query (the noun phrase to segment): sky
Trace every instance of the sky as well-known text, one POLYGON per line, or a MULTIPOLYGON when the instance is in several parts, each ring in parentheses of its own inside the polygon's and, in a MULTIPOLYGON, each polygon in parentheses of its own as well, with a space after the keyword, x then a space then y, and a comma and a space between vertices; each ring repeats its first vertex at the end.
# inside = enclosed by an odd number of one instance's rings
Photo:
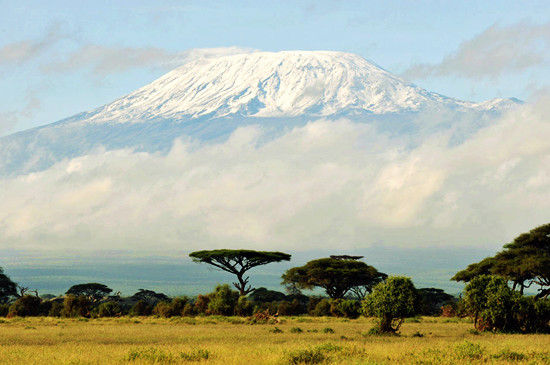
POLYGON ((0 136, 52 122, 107 103, 148 83, 181 64, 193 49, 232 47, 268 51, 291 50, 332 50, 356 53, 426 89, 466 100, 480 101, 496 97, 515 97, 524 100, 539 90, 546 88, 550 79, 550 68, 544 66, 548 63, 550 24, 550 8, 546 1, 475 1, 461 2, 439 1, 344 1, 116 1, 2 1, 0 21, 0 136))
MULTIPOLYGON (((427 134, 413 141, 406 136, 391 136, 369 125, 345 120, 315 120, 261 144, 266 131, 254 125, 237 129, 223 142, 198 146, 185 138, 176 141, 167 154, 101 149, 73 159, 65 159, 42 171, 15 177, 0 177, 0 266, 11 269, 16 279, 55 293, 71 283, 116 275, 117 290, 137 289, 142 282, 135 269, 147 261, 156 281, 149 283, 179 295, 183 284, 193 293, 204 289, 191 286, 185 276, 208 277, 206 268, 181 267, 181 279, 174 278, 174 269, 193 248, 236 246, 281 249, 299 253, 298 264, 315 255, 333 252, 366 254, 371 264, 390 273, 410 274, 424 286, 436 286, 458 291, 448 280, 458 268, 493 253, 520 233, 547 222, 550 215, 550 95, 550 6, 544 1, 519 2, 365 1, 215 1, 98 1, 0 2, 0 137, 42 125, 103 105, 144 85, 193 58, 252 51, 327 50, 351 52, 371 60, 383 68, 430 91, 465 100, 480 101, 498 97, 517 97, 526 103, 472 132, 459 142, 453 142, 453 131, 427 134), (113 259, 127 268, 112 269, 113 259), (422 265, 427 256, 432 264, 422 265)), ((266 286, 277 289, 280 272, 270 268, 263 279, 266 286)), ((417 117, 428 128, 443 117, 422 114, 417 117)))

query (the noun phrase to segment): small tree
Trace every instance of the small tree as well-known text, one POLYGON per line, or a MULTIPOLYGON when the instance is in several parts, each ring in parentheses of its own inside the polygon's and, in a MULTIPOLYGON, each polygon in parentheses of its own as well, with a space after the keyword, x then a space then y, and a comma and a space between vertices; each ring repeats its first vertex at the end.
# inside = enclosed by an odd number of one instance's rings
POLYGON ((397 331, 403 322, 405 318, 414 315, 416 312, 417 292, 410 278, 404 277, 390 277, 384 282, 380 283, 374 287, 372 292, 366 298, 363 303, 363 312, 367 315, 374 315, 380 319, 378 330, 382 333, 393 333, 397 331))
POLYGON ((311 289, 315 287, 319 287, 323 288, 329 297, 335 299, 342 298, 352 289, 363 286, 368 287, 374 283, 377 283, 387 275, 377 271, 375 268, 355 259, 343 258, 324 258, 310 261, 303 266, 289 269, 282 277, 283 283, 292 290, 293 288, 304 289, 311 289))
POLYGON ((168 296, 162 293, 158 293, 154 291, 145 289, 139 289, 139 291, 134 294, 131 298, 138 301, 143 301, 151 305, 155 304, 159 301, 169 301, 170 299, 168 296))
POLYGON ((282 252, 260 251, 237 249, 239 250, 222 249, 220 250, 206 250, 194 252, 189 255, 194 262, 202 263, 206 263, 237 276, 237 281, 232 284, 238 289, 241 296, 246 295, 255 289, 249 285, 249 277, 244 275, 247 271, 257 266, 265 265, 273 262, 290 261, 291 255, 282 252))
POLYGON ((96 301, 101 299, 108 295, 113 290, 103 284, 95 283, 87 283, 85 284, 80 284, 72 286, 66 293, 68 295, 80 296, 84 296, 88 298, 92 301, 96 301))
POLYGON ((17 284, 12 281, 4 272, 2 267, 0 267, 0 304, 4 304, 11 300, 11 298, 18 296, 17 289, 18 288, 17 284))

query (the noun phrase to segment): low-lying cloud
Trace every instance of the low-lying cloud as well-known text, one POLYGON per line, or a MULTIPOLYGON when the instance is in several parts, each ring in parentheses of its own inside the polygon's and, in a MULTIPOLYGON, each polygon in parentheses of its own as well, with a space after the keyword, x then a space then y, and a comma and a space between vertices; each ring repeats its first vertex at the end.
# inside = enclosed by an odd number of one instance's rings
POLYGON ((404 72, 403 76, 410 79, 422 79, 434 76, 456 76, 470 78, 495 78, 506 73, 520 72, 533 67, 546 65, 549 61, 550 43, 550 23, 538 25, 529 23, 519 23, 505 26, 496 24, 490 27, 475 37, 460 44, 457 50, 443 59, 440 63, 432 64, 418 64, 414 65, 404 72))
POLYGON ((444 133, 430 136, 414 148, 408 147, 406 141, 380 133, 373 126, 343 120, 335 121, 318 120, 296 128, 268 142, 261 142, 264 132, 259 125, 237 129, 224 143, 197 145, 192 142, 176 141, 169 154, 140 153, 127 150, 103 151, 59 163, 46 171, 0 180, 0 248, 26 250, 88 250, 117 249, 137 252, 185 250, 219 247, 241 247, 294 250, 366 247, 376 245, 429 246, 469 246, 498 247, 521 232, 548 221, 550 213, 550 100, 547 96, 537 102, 519 107, 458 145, 449 143, 449 135, 444 133))

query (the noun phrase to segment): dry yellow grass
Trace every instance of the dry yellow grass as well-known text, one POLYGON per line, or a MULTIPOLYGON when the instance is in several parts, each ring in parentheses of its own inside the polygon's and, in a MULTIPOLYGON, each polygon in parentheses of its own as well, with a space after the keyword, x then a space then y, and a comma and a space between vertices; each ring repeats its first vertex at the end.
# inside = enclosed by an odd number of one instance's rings
POLYGON ((183 363, 196 360, 214 364, 288 364, 293 356, 312 357, 327 363, 343 364, 414 363, 422 364, 459 363, 515 363, 550 364, 550 335, 470 334, 472 326, 469 322, 427 317, 403 325, 400 337, 369 336, 365 333, 374 325, 371 319, 346 320, 331 318, 296 317, 283 319, 284 323, 273 325, 251 325, 238 318, 224 318, 206 317, 168 319, 138 318, 94 319, 90 320, 43 318, 21 318, 2 320, 0 324, 0 363, 16 364, 113 364, 183 363), (303 332, 295 333, 290 329, 300 327, 303 332), (276 326, 283 332, 272 333, 276 326))

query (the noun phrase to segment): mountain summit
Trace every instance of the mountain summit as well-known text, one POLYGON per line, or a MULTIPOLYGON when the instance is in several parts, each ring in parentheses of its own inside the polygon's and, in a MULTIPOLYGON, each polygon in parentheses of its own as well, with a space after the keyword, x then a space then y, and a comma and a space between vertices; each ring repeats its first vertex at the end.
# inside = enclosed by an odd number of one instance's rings
POLYGON ((480 103, 462 101, 424 90, 397 77, 359 56, 347 53, 323 51, 286 51, 282 52, 256 52, 195 60, 185 64, 147 85, 109 104, 55 123, 0 138, 0 176, 24 173, 44 169, 63 159, 84 155, 99 147, 107 149, 129 148, 145 151, 168 151, 175 138, 186 136, 200 140, 211 140, 225 137, 242 125, 259 124, 273 130, 289 128, 319 117, 330 119, 345 117, 355 122, 374 123, 392 132, 413 131, 419 126, 415 118, 421 112, 437 113, 441 112, 476 113, 475 120, 482 120, 485 114, 496 114, 518 103, 513 99, 495 99, 480 103))
POLYGON ((281 52, 258 52, 195 60, 172 71, 153 82, 122 98, 95 111, 86 119, 96 122, 114 121, 119 122, 139 122, 158 118, 169 119, 196 118, 201 117, 218 118, 233 115, 252 117, 292 117, 307 114, 313 116, 327 116, 345 113, 371 113, 376 114, 409 112, 435 106, 483 108, 480 104, 464 102, 427 91, 406 82, 359 56, 347 53, 323 51, 285 51, 281 52))

